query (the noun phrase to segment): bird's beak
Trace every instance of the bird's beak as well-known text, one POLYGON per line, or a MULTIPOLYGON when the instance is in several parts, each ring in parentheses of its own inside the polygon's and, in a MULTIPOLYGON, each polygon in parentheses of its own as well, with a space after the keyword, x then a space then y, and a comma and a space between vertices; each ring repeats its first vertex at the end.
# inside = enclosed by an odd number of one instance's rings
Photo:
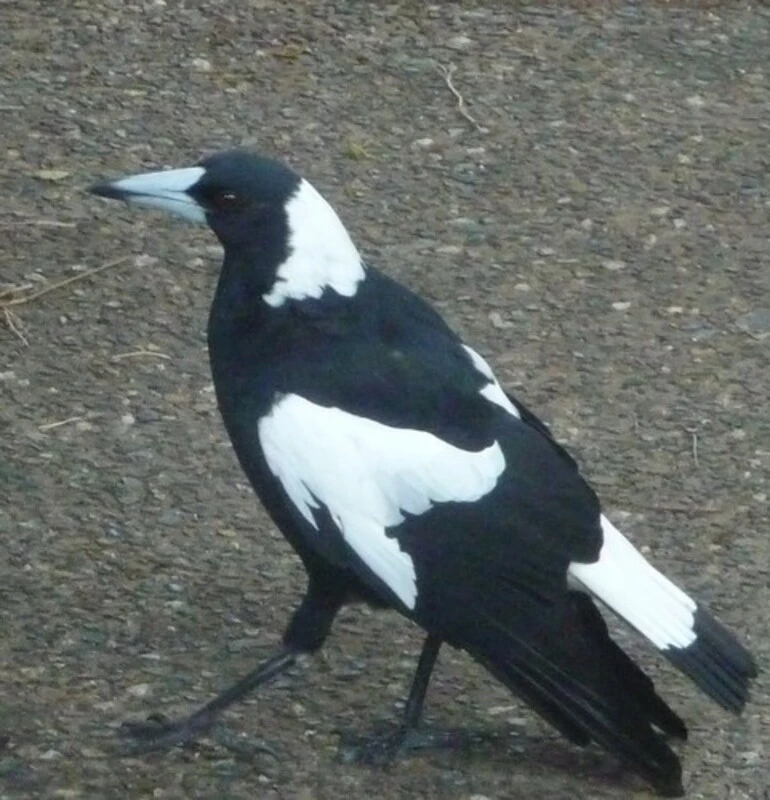
POLYGON ((159 208, 196 223, 206 224, 206 215, 204 210, 188 192, 205 174, 204 168, 197 166, 186 168, 140 174, 123 178, 116 181, 96 184, 90 188, 89 192, 105 198, 123 200, 128 203, 159 208))

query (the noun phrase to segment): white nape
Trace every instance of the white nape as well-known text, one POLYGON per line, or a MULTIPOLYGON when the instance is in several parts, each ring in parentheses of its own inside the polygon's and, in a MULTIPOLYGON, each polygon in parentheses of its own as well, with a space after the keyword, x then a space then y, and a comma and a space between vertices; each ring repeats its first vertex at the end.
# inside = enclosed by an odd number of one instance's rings
POLYGON ((199 224, 206 224, 206 213, 186 191, 198 182, 206 171, 200 166, 146 173, 127 177, 110 184, 117 190, 124 193, 124 200, 129 203, 157 208, 199 224))
POLYGON ((362 260, 348 233, 334 210, 309 182, 303 179, 285 206, 289 227, 288 256, 278 269, 275 282, 269 292, 262 296, 266 303, 277 308, 289 299, 319 298, 327 287, 346 297, 353 296, 365 275, 362 260))
POLYGON ((664 650, 670 647, 683 648, 695 642, 694 622, 695 602, 649 563, 633 545, 603 514, 601 523, 604 539, 598 561, 591 564, 572 562, 568 569, 568 578, 585 588, 646 637, 658 648, 664 650))
POLYGON ((474 502, 493 490, 505 467, 505 458, 497 441, 480 451, 465 451, 425 431, 396 428, 334 408, 319 406, 298 395, 284 395, 258 424, 258 434, 268 465, 302 516, 314 527, 318 527, 312 510, 324 504, 347 543, 368 567, 394 592, 407 608, 414 609, 417 598, 417 580, 413 560, 387 530, 403 522, 405 513, 418 516, 440 502, 474 502))
POLYGON ((490 401, 500 406, 517 418, 520 418, 520 412, 506 395, 489 365, 484 358, 469 346, 462 345, 470 357, 474 366, 483 377, 487 379, 488 384, 481 389, 480 393, 490 401))

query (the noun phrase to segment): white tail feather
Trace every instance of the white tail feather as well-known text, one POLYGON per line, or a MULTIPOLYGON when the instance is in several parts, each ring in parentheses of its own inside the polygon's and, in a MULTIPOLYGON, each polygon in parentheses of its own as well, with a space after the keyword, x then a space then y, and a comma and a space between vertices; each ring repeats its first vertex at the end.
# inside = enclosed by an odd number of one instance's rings
POLYGON ((591 564, 571 563, 568 572, 570 577, 600 600, 662 650, 672 647, 682 648, 691 645, 695 639, 694 624, 695 602, 650 564, 608 519, 602 514, 601 521, 604 538, 598 561, 591 564))

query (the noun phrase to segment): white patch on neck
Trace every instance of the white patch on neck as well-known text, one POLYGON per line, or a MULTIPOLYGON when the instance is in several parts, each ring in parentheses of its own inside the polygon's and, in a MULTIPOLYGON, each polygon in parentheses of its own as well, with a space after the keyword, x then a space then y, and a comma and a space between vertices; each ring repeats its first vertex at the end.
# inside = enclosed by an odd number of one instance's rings
POLYGON ((270 306, 277 307, 289 299, 319 298, 327 287, 346 297, 353 296, 365 275, 360 255, 335 211, 309 182, 302 180, 298 188, 286 205, 289 232, 288 257, 279 267, 273 288, 262 297, 270 306))
POLYGON ((346 543, 407 608, 415 608, 418 592, 418 578, 412 558, 387 531, 403 523, 406 515, 423 515, 436 503, 476 501, 493 490, 505 468, 505 457, 497 441, 477 452, 460 449, 425 431, 397 428, 332 407, 319 406, 300 396, 291 394, 282 397, 258 423, 258 434, 268 466, 281 483, 292 503, 313 528, 319 528, 312 510, 324 504, 346 543))

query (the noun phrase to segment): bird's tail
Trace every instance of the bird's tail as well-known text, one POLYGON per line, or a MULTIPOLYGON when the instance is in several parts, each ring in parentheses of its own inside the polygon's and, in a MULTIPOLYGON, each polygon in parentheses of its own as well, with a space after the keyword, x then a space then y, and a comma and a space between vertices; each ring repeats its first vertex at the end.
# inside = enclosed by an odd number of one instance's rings
POLYGON ((757 675, 757 668, 750 654, 731 633, 650 564, 606 517, 602 516, 604 541, 598 562, 590 564, 571 563, 569 574, 575 585, 586 589, 646 637, 676 666, 689 677, 716 702, 730 711, 739 712, 747 702, 749 681, 757 675))
POLYGON ((660 795, 678 798, 683 792, 680 761, 665 739, 667 735, 686 739, 686 726, 656 692, 652 681, 610 638, 606 624, 591 598, 583 592, 571 591, 564 602, 553 606, 526 635, 516 635, 519 624, 511 628, 495 614, 481 616, 469 652, 493 674, 571 741, 582 746, 594 741, 621 759, 652 784, 660 795))

